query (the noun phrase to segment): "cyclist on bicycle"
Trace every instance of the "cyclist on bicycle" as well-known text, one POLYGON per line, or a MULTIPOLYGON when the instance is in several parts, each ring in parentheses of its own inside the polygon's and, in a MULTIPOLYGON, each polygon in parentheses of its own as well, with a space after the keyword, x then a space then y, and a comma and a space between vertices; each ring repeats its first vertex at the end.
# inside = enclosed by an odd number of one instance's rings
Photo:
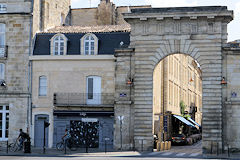
POLYGON ((22 131, 24 130, 20 129, 19 132, 20 132, 18 138, 17 139, 19 142, 19 150, 21 150, 23 146, 23 142, 26 140, 30 141, 30 138, 28 134, 22 131))
POLYGON ((67 128, 66 130, 65 128, 65 133, 63 137, 62 138, 67 145, 69 144, 69 140, 71 137, 70 133, 67 128))

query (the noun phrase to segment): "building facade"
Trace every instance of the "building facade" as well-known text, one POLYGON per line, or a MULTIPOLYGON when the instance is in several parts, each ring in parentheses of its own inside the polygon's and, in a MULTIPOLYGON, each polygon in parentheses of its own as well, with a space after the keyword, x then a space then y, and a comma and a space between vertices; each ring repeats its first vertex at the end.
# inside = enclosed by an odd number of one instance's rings
POLYGON ((39 127, 46 119, 50 124, 47 134, 48 147, 55 147, 55 143, 60 142, 66 128, 69 129, 72 136, 78 139, 79 146, 85 147, 87 132, 92 131, 88 135, 93 137, 88 137, 89 147, 104 149, 105 138, 107 138, 107 144, 109 148, 113 148, 114 116, 115 72, 115 65, 114 48, 118 48, 122 41, 125 45, 129 44, 129 29, 124 29, 119 26, 112 26, 82 27, 71 26, 67 27, 57 27, 45 33, 37 34, 34 44, 34 48, 33 55, 29 57, 32 62, 32 80, 33 112, 32 116, 34 128, 32 138, 36 147, 42 147, 43 126, 39 127), (86 131, 87 126, 91 128, 90 130, 86 131))
MULTIPOLYGON (((38 3, 45 3, 46 1, 17 0, 14 1, 8 0, 0 0, 0 20, 1 34, 0 43, 1 49, 0 58, 1 74, 0 96, 0 119, 1 123, 0 128, 0 141, 4 143, 8 140, 11 142, 18 137, 20 127, 25 132, 31 133, 32 123, 31 114, 32 108, 31 101, 31 67, 31 63, 29 63, 29 56, 32 51, 32 38, 36 32, 41 30, 39 23, 45 24, 48 23, 46 19, 39 11, 45 8, 38 3)), ((49 14, 54 13, 51 17, 53 19, 61 16, 60 12, 66 13, 70 11, 66 8, 62 6, 70 6, 70 0, 62 0, 57 2, 62 8, 52 8, 49 10, 49 14), (55 13, 57 9, 60 13, 55 13)), ((45 28, 61 24, 60 21, 55 21, 49 26, 42 27, 45 28)), ((52 0, 51 3, 55 3, 52 0)))
MULTIPOLYGON (((159 130, 162 134, 163 130, 163 111, 165 115, 173 115, 182 115, 181 110, 180 103, 186 106, 185 110, 185 114, 190 114, 191 118, 201 125, 202 115, 202 83, 200 66, 189 56, 182 54, 173 54, 175 55, 170 55, 159 62, 159 64, 155 67, 153 75, 153 110, 155 122, 154 123, 154 132, 161 140, 161 134, 159 134, 159 130)), ((165 140, 170 139, 172 134, 169 130, 167 135, 166 133, 165 140)), ((167 122, 171 124, 170 119, 167 122)))

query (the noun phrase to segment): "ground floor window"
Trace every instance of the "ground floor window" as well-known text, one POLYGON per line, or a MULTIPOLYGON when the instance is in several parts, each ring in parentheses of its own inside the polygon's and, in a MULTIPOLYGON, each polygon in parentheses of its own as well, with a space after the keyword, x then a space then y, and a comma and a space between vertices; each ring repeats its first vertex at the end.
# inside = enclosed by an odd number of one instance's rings
POLYGON ((8 140, 9 128, 9 106, 5 105, 0 105, 0 139, 1 141, 8 140))

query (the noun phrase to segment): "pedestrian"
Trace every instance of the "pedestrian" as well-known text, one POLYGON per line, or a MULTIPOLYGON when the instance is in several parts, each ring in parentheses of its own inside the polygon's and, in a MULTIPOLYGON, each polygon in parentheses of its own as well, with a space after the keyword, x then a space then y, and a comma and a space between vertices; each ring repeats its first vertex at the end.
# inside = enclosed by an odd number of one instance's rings
POLYGON ((30 141, 30 137, 29 134, 28 134, 22 131, 24 130, 20 129, 19 128, 19 133, 20 131, 18 138, 17 139, 19 142, 19 149, 20 151, 23 147, 23 143, 25 140, 30 141))
POLYGON ((65 133, 63 137, 62 138, 67 145, 69 144, 69 140, 71 137, 70 133, 67 128, 66 130, 65 128, 65 133))

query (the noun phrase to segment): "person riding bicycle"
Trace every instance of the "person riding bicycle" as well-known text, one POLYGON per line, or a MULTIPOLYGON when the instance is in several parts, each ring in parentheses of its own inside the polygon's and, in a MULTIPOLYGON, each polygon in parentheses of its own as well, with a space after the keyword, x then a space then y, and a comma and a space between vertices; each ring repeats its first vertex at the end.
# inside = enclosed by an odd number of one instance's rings
POLYGON ((30 141, 30 139, 29 134, 28 134, 22 131, 24 130, 20 129, 19 132, 20 132, 18 138, 17 139, 19 142, 19 150, 21 150, 23 146, 23 143, 25 140, 30 141))
POLYGON ((63 137, 62 138, 67 145, 69 144, 69 140, 71 137, 70 133, 67 128, 66 130, 65 128, 65 133, 63 137))

